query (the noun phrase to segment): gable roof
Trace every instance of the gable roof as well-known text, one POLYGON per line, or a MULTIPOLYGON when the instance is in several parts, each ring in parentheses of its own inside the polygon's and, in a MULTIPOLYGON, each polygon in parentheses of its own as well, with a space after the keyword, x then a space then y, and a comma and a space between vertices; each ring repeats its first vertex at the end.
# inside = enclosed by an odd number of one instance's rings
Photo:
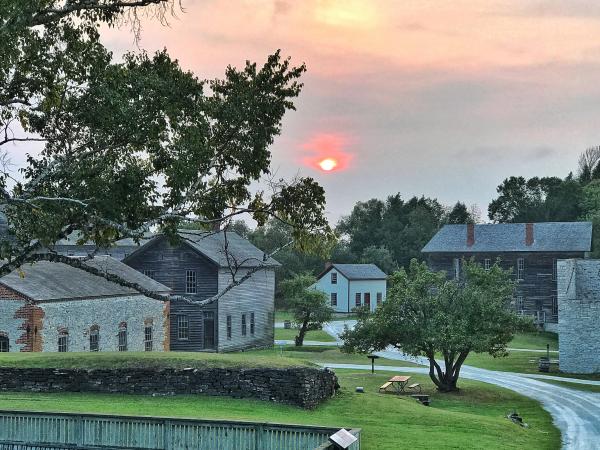
POLYGON ((592 222, 547 222, 547 223, 533 223, 533 243, 527 246, 525 240, 527 223, 479 224, 474 225, 474 242, 472 246, 467 245, 467 224, 451 225, 444 225, 422 250, 423 253, 446 252, 468 253, 479 252, 585 252, 591 250, 592 222))
MULTIPOLYGON (((42 301, 70 299, 93 298, 129 295, 142 295, 137 290, 117 284, 102 277, 63 263, 44 261, 40 261, 32 264, 25 264, 20 267, 23 276, 16 270, 0 278, 0 283, 35 301, 42 301)), ((156 290, 156 292, 169 292, 169 288, 147 277, 113 258, 107 256, 95 258, 85 263, 90 266, 120 276, 127 281, 133 282, 149 290, 156 290)))
MULTIPOLYGON (((228 231, 210 232, 195 230, 178 230, 178 233, 185 243, 198 252, 220 267, 229 267, 228 261, 228 257, 232 259, 238 267, 244 267, 248 268, 261 266, 270 267, 277 267, 281 264, 272 258, 268 258, 267 261, 263 261, 265 253, 247 240, 234 232, 228 231)), ((127 257, 125 261, 146 250, 150 245, 165 237, 160 233, 127 257)))
POLYGON ((383 280, 387 279, 387 275, 374 264, 340 264, 334 263, 318 276, 319 280, 321 278, 333 268, 334 268, 349 280, 383 280))

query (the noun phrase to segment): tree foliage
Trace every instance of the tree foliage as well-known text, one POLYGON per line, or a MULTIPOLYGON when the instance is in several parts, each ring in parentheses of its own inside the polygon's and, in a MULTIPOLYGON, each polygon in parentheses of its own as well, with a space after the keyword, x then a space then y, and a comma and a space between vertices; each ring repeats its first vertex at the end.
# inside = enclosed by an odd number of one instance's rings
POLYGON ((391 285, 385 302, 369 315, 362 315, 354 329, 345 331, 342 336, 345 351, 369 352, 384 349, 390 345, 410 355, 427 357, 430 364, 429 376, 441 392, 458 390, 457 383, 462 365, 471 352, 481 353, 486 352, 495 357, 506 355, 506 346, 516 331, 525 326, 526 322, 514 313, 514 308, 509 308, 514 288, 509 272, 502 269, 496 264, 487 271, 473 262, 465 261, 462 281, 448 280, 443 272, 430 272, 425 264, 412 260, 407 270, 403 268, 391 276, 391 285))
POLYGON ((461 202, 457 202, 453 207, 448 214, 446 221, 449 224, 458 224, 475 223, 476 219, 467 208, 465 204, 461 202))
POLYGON ((294 321, 298 328, 298 334, 295 339, 295 346, 302 346, 306 332, 321 329, 323 323, 330 321, 333 316, 333 310, 328 302, 327 296, 322 292, 311 287, 316 282, 316 278, 310 274, 304 273, 282 282, 282 289, 284 293, 289 300, 289 310, 293 315, 294 321))
POLYGON ((294 101, 303 88, 300 78, 307 68, 303 64, 295 66, 277 50, 261 65, 248 61, 243 68, 227 67, 223 79, 203 80, 180 66, 164 49, 151 56, 143 52, 125 55, 118 63, 100 41, 99 25, 113 26, 129 21, 135 26, 139 14, 148 14, 163 20, 172 0, 44 0, 9 0, 0 6, 0 41, 13 44, 0 47, 0 124, 4 135, 0 145, 32 139, 45 143, 40 156, 29 156, 22 180, 9 185, 10 171, 4 170, 0 176, 4 208, 15 235, 6 256, 11 260, 0 271, 12 270, 40 248, 78 229, 83 240, 91 240, 104 247, 123 237, 139 238, 155 225, 173 236, 180 223, 198 222, 208 227, 235 219, 240 214, 248 214, 261 226, 274 216, 291 227, 289 235, 297 249, 307 252, 319 247, 314 242, 333 242, 335 238, 324 216, 325 193, 312 178, 298 178, 290 181, 275 179, 270 175, 271 145, 281 130, 283 115, 294 108, 294 101), (256 182, 268 186, 269 190, 249 190, 256 182))

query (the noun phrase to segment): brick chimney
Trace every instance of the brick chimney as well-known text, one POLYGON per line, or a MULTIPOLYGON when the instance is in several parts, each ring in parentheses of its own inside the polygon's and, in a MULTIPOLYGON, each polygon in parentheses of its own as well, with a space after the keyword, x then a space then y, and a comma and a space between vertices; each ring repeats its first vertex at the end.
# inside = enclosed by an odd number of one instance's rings
POLYGON ((333 262, 327 261, 325 264, 325 270, 329 269, 333 264, 331 263, 333 262))
POLYGON ((467 246, 470 247, 474 245, 475 241, 474 228, 474 224, 472 223, 468 223, 467 226, 467 246))
POLYGON ((525 245, 529 246, 533 245, 534 241, 534 224, 532 223, 528 223, 526 224, 525 245))

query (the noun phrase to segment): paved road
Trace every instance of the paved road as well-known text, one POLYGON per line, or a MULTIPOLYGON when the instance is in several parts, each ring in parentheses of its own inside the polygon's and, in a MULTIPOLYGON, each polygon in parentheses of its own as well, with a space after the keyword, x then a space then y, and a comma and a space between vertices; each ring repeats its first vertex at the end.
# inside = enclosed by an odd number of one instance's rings
MULTIPOLYGON (((555 379, 559 381, 567 381, 593 385, 600 384, 596 381, 569 379, 544 375, 524 374, 494 371, 467 366, 463 366, 460 377, 485 382, 507 388, 538 401, 552 415, 554 422, 561 432, 564 449, 573 450, 587 450, 600 448, 600 394, 580 391, 543 382, 539 379, 555 379)), ((428 365, 426 359, 410 357, 394 349, 376 353, 381 356, 389 359, 402 360, 428 365)), ((336 338, 346 325, 354 327, 355 321, 340 322, 329 323, 324 329, 336 338)), ((377 370, 405 372, 428 373, 427 368, 413 367, 404 367, 376 366, 377 370)), ((370 370, 371 365, 337 364, 324 364, 328 367, 335 368, 346 368, 362 370, 370 370)))

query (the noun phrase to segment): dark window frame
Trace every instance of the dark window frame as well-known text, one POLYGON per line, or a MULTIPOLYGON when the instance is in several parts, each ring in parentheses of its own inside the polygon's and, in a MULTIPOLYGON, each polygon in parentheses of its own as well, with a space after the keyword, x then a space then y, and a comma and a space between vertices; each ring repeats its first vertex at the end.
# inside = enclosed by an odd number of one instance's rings
POLYGON ((521 281, 524 280, 525 264, 525 259, 523 258, 518 258, 517 261, 517 280, 521 281))
POLYGON ((379 306, 382 304, 383 297, 382 292, 377 292, 376 295, 376 305, 379 306))
POLYGON ((10 342, 8 334, 4 333, 3 333, 1 334, 0 335, 0 352, 4 353, 5 352, 10 352, 10 342))
POLYGON ((241 317, 241 334, 242 336, 246 336, 247 334, 247 329, 246 314, 242 314, 241 317))
POLYGON ((360 292, 356 292, 358 293, 355 293, 355 306, 358 307, 362 306, 362 295, 360 292))
POLYGON ((193 270, 189 269, 191 270, 186 270, 185 281, 185 290, 186 294, 197 294, 197 274, 196 270, 193 270))
POLYGON ((100 337, 99 332, 99 328, 97 327, 92 327, 91 329, 90 327, 89 338, 89 351, 92 352, 98 352, 99 350, 99 339, 100 337))
POLYGON ((253 335, 255 334, 255 314, 256 313, 252 312, 250 314, 250 334, 253 335))
POLYGON ((227 339, 230 340, 231 340, 232 336, 232 317, 231 315, 227 315, 226 320, 226 329, 227 339))
POLYGON ((122 322, 119 326, 118 333, 118 351, 123 352, 128 350, 128 331, 127 324, 122 322))
POLYGON ((371 304, 371 297, 370 292, 365 292, 364 294, 364 298, 363 302, 364 306, 368 306, 370 310, 371 304))
POLYGON ((330 302, 331 306, 337 306, 337 292, 334 292, 330 293, 330 302))
POLYGON ((485 258, 484 261, 484 270, 490 270, 491 266, 491 259, 489 258, 485 258))
POLYGON ((335 272, 331 272, 331 284, 337 284, 337 273, 335 272))
POLYGON ((58 338, 58 352, 68 352, 69 342, 69 336, 68 331, 59 331, 58 338))
POLYGON ((189 319, 188 315, 182 314, 177 314, 177 340, 184 341, 189 340, 189 319))
POLYGON ((144 327, 144 351, 153 351, 153 324, 146 324, 144 327))

